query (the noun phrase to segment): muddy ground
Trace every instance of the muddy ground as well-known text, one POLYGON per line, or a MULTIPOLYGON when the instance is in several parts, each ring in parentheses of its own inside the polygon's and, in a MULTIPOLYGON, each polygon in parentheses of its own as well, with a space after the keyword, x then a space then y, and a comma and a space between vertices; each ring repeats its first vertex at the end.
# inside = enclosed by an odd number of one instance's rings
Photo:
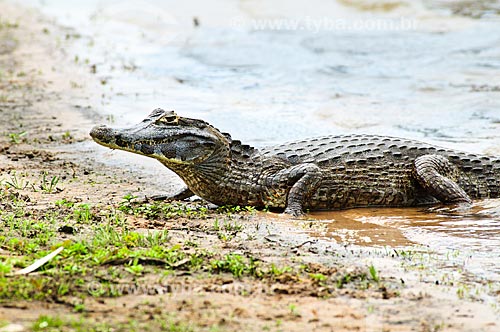
POLYGON ((0 331, 344 331, 498 331, 498 303, 487 303, 471 289, 489 292, 498 288, 484 285, 484 290, 460 275, 460 266, 450 266, 458 274, 444 277, 439 269, 450 265, 445 257, 440 257, 419 246, 365 248, 314 239, 306 234, 321 232, 322 223, 317 220, 292 221, 275 214, 236 207, 216 209, 201 202, 158 203, 143 201, 142 197, 161 191, 154 179, 128 167, 109 166, 100 159, 109 156, 91 142, 88 133, 93 124, 109 121, 99 114, 101 81, 93 73, 91 64, 75 63, 64 51, 73 37, 73 31, 56 26, 38 14, 0 2, 0 219, 0 331), (62 245, 65 250, 37 271, 24 275, 14 274, 62 245))

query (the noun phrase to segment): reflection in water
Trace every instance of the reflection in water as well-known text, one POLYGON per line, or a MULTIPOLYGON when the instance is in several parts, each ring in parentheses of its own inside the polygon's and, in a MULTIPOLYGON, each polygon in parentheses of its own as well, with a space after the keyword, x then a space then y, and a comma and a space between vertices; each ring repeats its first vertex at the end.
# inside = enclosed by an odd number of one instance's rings
POLYGON ((470 257, 467 269, 475 275, 488 280, 500 281, 499 249, 500 245, 500 199, 476 201, 470 210, 456 211, 447 207, 413 208, 396 209, 378 208, 355 209, 342 211, 324 212, 318 212, 310 215, 314 218, 329 222, 324 232, 312 234, 317 237, 330 238, 344 244, 353 244, 369 246, 389 246, 394 247, 418 244, 427 247, 431 250, 444 254, 454 250, 470 257))
POLYGON ((342 244, 375 245, 379 245, 402 246, 415 244, 411 240, 404 236, 400 228, 380 222, 380 217, 373 217, 372 214, 373 209, 353 209, 353 210, 329 212, 319 212, 311 213, 312 218, 330 221, 322 233, 312 234, 320 237, 331 238, 342 244), (366 217, 367 213, 371 217, 366 217))
MULTIPOLYGON (((456 211, 447 207, 411 208, 375 208, 355 209, 339 211, 317 212, 310 214, 313 218, 323 220, 331 220, 327 233, 323 236, 337 238, 339 229, 353 230, 352 237, 349 242, 360 244, 404 245, 413 243, 415 234, 428 232, 440 237, 446 236, 452 238, 458 238, 454 241, 465 240, 469 241, 481 240, 486 242, 490 241, 492 246, 500 247, 500 198, 475 202, 471 209, 460 211, 456 211)), ((428 243, 421 244, 428 244, 435 242, 429 234, 428 243)), ((451 245, 452 241, 446 244, 451 245)))

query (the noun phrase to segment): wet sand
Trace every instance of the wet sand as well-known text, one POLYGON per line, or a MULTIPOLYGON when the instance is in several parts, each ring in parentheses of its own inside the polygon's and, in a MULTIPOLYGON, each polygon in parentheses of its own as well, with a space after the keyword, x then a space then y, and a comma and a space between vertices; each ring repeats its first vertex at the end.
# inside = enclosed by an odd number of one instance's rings
MULTIPOLYGON (((83 298, 85 308, 82 313, 75 312, 70 294, 53 301, 43 301, 2 298, 0 304, 0 331, 7 331, 15 325, 22 331, 27 330, 43 315, 117 324, 134 320, 143 330, 154 314, 174 313, 174 321, 193 324, 192 330, 208 330, 214 327, 222 331, 497 331, 499 318, 499 283, 485 282, 467 273, 466 267, 477 259, 458 249, 445 252, 417 244, 405 234, 404 217, 416 211, 386 210, 355 210, 313 215, 310 220, 291 220, 269 213, 259 213, 242 216, 242 228, 234 238, 222 240, 217 234, 207 231, 215 221, 210 219, 188 220, 148 220, 141 217, 129 216, 126 221, 132 229, 169 230, 174 241, 197 242, 202 249, 225 253, 236 252, 297 269, 302 265, 315 266, 311 273, 321 273, 329 277, 335 275, 356 275, 357 271, 368 271, 369 266, 376 267, 381 282, 367 289, 355 286, 324 291, 330 286, 295 280, 281 282, 248 278, 238 279, 227 273, 208 277, 196 271, 193 276, 173 275, 173 282, 188 282, 197 286, 194 291, 159 295, 125 295, 114 298, 83 298), (243 286, 251 295, 244 295, 224 291, 223 284, 243 286), (396 223, 376 222, 377 216, 398 216, 396 223)), ((104 210, 108 207, 116 207, 126 194, 149 195, 174 189, 181 182, 165 169, 154 170, 141 168, 142 161, 135 163, 126 157, 122 163, 111 165, 102 161, 106 158, 117 158, 117 154, 98 149, 90 140, 87 134, 93 124, 105 121, 104 116, 95 111, 100 108, 102 82, 91 74, 89 67, 77 64, 65 52, 76 32, 55 25, 34 11, 14 7, 0 1, 1 22, 0 35, 0 118, 2 135, 0 139, 0 179, 10 180, 14 172, 30 183, 39 183, 41 172, 60 177, 59 189, 49 195, 29 187, 19 190, 7 189, 4 182, 1 188, 27 197, 27 209, 35 211, 49 212, 54 210, 54 202, 64 199, 90 204, 104 210), (159 173, 163 182, 156 182, 159 173)), ((20 254, 3 245, 0 250, 0 261, 20 254)), ((151 271, 144 278, 152 280, 161 277, 161 271, 151 271)), ((7 202, 3 195, 2 207, 8 213, 7 202)), ((59 233, 56 241, 64 241, 59 233)), ((9 280, 6 276, 0 274, 0 279, 9 280)))

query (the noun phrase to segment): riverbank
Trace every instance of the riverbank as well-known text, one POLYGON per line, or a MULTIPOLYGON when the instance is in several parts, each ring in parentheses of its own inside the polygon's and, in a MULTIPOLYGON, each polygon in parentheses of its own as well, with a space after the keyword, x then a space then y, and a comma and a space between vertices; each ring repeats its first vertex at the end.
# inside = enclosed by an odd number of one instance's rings
MULTIPOLYGON (((450 252, 448 258, 421 246, 374 248, 344 245, 306 236, 307 232, 321 232, 323 224, 317 221, 293 221, 245 208, 209 209, 201 203, 136 203, 132 196, 155 194, 165 189, 151 177, 128 164, 111 166, 101 159, 116 157, 93 145, 87 133, 94 124, 111 121, 100 112, 102 79, 93 73, 93 64, 67 57, 66 47, 79 36, 78 32, 55 25, 37 13, 0 2, 0 151, 1 190, 0 203, 2 224, 0 234, 0 331, 56 330, 67 331, 101 330, 128 331, 265 331, 496 331, 498 327, 498 287, 476 279, 468 280, 462 269, 468 258, 459 252, 450 252), (39 271, 24 275, 13 274, 62 245, 65 249, 39 271)), ((165 171, 166 182, 177 181, 165 171)))

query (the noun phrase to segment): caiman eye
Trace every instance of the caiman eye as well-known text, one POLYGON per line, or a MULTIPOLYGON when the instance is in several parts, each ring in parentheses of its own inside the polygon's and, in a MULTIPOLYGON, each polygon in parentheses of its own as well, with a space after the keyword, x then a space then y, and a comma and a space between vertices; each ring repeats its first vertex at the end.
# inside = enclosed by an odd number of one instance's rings
POLYGON ((177 124, 178 122, 178 117, 175 115, 165 115, 157 120, 156 123, 161 124, 177 124))

